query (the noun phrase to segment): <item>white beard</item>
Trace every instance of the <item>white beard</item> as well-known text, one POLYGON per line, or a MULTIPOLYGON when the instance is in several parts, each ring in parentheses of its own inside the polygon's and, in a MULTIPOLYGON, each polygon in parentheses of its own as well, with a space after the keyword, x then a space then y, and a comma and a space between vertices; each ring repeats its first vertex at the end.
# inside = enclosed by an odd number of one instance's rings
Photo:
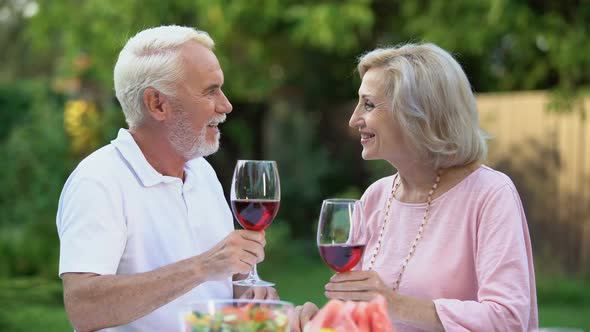
POLYGON ((169 141, 176 152, 187 160, 193 159, 199 157, 203 157, 208 156, 216 152, 219 148, 220 135, 218 132, 213 142, 207 142, 207 125, 204 126, 196 136, 188 123, 186 112, 182 110, 176 110, 174 123, 169 127, 168 136, 169 141))

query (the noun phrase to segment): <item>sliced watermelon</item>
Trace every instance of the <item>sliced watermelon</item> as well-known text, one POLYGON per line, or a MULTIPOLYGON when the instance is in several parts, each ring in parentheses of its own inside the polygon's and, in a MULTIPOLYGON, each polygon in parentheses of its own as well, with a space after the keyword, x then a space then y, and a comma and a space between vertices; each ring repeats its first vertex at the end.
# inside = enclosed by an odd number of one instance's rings
POLYGON ((394 332, 389 318, 387 312, 387 304, 384 298, 380 296, 370 302, 360 302, 332 300, 327 303, 305 327, 305 332, 331 331, 338 332, 394 332))
POLYGON ((343 307, 343 302, 336 300, 331 300, 322 308, 308 324, 306 324, 305 331, 309 331, 314 332, 318 331, 322 328, 332 328, 338 318, 339 313, 343 307))
POLYGON ((371 332, 369 316, 371 314, 367 311, 368 303, 366 302, 358 302, 355 307, 352 313, 352 317, 358 327, 359 331, 364 332, 371 332))
POLYGON ((393 332, 392 324, 387 313, 387 303, 383 297, 380 296, 368 303, 366 313, 369 318, 371 328, 370 332, 393 332))

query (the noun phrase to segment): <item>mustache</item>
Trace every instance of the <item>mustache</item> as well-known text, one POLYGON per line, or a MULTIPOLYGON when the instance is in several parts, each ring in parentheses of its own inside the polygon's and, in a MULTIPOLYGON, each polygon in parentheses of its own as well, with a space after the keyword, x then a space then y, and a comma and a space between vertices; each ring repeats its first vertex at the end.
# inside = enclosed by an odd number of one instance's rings
POLYGON ((223 115, 216 118, 211 119, 207 124, 208 125, 214 124, 215 123, 220 124, 225 122, 227 117, 224 113, 223 115))

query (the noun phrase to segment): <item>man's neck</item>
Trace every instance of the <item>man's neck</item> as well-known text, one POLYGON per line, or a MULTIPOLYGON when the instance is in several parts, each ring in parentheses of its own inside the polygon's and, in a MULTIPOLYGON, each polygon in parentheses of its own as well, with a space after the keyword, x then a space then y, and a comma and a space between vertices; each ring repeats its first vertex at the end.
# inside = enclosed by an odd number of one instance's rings
POLYGON ((155 128, 151 128, 147 127, 135 128, 128 129, 130 133, 146 159, 151 166, 162 175, 180 178, 180 179, 184 180, 184 167, 186 160, 182 157, 173 149, 165 135, 161 134, 164 130, 159 130, 155 128))

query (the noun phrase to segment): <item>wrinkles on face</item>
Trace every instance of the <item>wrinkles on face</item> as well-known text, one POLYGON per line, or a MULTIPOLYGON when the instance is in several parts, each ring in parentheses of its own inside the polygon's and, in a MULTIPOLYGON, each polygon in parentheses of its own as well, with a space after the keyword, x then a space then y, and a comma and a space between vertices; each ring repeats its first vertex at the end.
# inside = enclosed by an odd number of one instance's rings
POLYGON ((358 91, 359 100, 350 122, 351 127, 363 127, 367 125, 368 118, 380 118, 384 115, 382 113, 388 114, 390 112, 391 104, 391 100, 388 100, 384 87, 385 79, 380 70, 372 69, 367 72, 363 78, 358 91))
POLYGON ((220 132, 216 125, 225 121, 227 113, 232 112, 232 106, 221 90, 224 82, 224 77, 218 61, 212 51, 195 42, 187 42, 183 47, 184 75, 183 80, 178 84, 177 94, 172 103, 172 110, 169 120, 166 124, 169 142, 175 151, 186 160, 202 156, 207 156, 217 151, 219 147, 220 132))
POLYGON ((191 110, 184 109, 179 105, 175 105, 173 113, 173 117, 167 125, 169 140, 175 151, 185 159, 188 160, 198 157, 203 157, 208 156, 216 152, 219 148, 220 133, 218 131, 212 140, 208 140, 207 134, 208 128, 225 122, 227 117, 225 113, 215 113, 199 128, 195 128, 192 124, 192 119, 191 112, 199 112, 199 109, 191 110))
MULTIPOLYGON (((233 107, 223 92, 221 88, 223 83, 218 84, 213 84, 203 90, 204 91, 197 92, 189 87, 187 87, 186 92, 190 103, 196 105, 202 105, 206 104, 208 108, 213 108, 216 112, 221 113, 230 113, 233 107)), ((221 73, 221 79, 223 76, 221 73)))
POLYGON ((360 120, 356 125, 359 130, 365 128, 367 125, 367 121, 392 121, 391 117, 390 102, 380 102, 373 104, 372 109, 368 109, 365 105, 366 101, 361 99, 354 112, 360 120))
POLYGON ((407 149, 404 142, 402 130, 394 114, 393 105, 393 101, 390 96, 386 93, 386 79, 383 71, 378 68, 374 68, 367 71, 363 77, 361 85, 359 89, 359 101, 349 122, 350 126, 359 130, 360 134, 360 142, 363 147, 362 155, 364 159, 369 160, 381 159, 386 160, 393 164, 398 157, 405 154, 407 149))
POLYGON ((216 152, 219 147, 220 134, 217 132, 215 139, 211 142, 207 142, 207 129, 209 125, 223 123, 226 118, 225 114, 211 118, 202 128, 196 130, 191 127, 189 116, 187 111, 177 107, 174 111, 174 119, 169 125, 168 131, 169 135, 169 140, 172 146, 178 154, 182 156, 187 160, 202 156, 207 156, 216 152))

